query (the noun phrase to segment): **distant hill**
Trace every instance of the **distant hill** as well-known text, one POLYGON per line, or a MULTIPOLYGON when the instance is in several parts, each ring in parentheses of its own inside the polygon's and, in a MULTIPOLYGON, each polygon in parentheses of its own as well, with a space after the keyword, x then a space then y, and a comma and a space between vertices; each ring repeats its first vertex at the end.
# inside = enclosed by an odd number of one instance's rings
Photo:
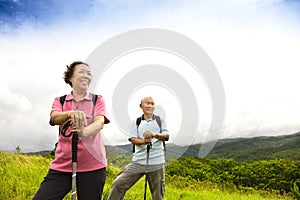
MULTIPOLYGON (((222 139, 218 141, 212 150, 207 156, 207 158, 213 158, 211 159, 222 158, 233 158, 238 161, 253 161, 258 160, 281 159, 300 160, 300 132, 293 134, 289 135, 273 136, 266 136, 250 138, 222 139)), ((190 156, 194 156, 198 157, 199 151, 201 147, 201 144, 192 145, 189 147, 176 146, 172 144, 167 144, 167 156, 170 157, 190 156)), ((132 146, 130 143, 129 145, 115 146, 106 146, 108 156, 111 155, 126 155, 130 156, 132 153, 132 146)))
MULTIPOLYGON (((300 132, 294 134, 268 137, 266 136, 250 138, 224 139, 218 141, 211 152, 208 154, 207 158, 233 158, 238 161, 251 161, 258 160, 281 159, 300 160, 300 132)), ((201 145, 194 145, 190 146, 183 156, 197 156, 200 149, 201 145)))
MULTIPOLYGON (((238 161, 251 161, 262 160, 279 159, 300 160, 300 132, 289 135, 273 136, 267 136, 248 138, 222 139, 218 140, 216 144, 212 150, 207 156, 207 158, 215 159, 218 158, 233 158, 238 161)), ((167 150, 166 154, 168 158, 193 156, 198 157, 199 152, 202 144, 198 144, 189 146, 177 146, 166 142, 167 150)), ((108 157, 116 155, 121 155, 127 157, 132 156, 132 144, 127 145, 111 146, 106 146, 107 156, 108 157)), ((25 153, 31 155, 45 155, 49 154, 49 151, 40 151, 42 152, 29 153, 25 153)))

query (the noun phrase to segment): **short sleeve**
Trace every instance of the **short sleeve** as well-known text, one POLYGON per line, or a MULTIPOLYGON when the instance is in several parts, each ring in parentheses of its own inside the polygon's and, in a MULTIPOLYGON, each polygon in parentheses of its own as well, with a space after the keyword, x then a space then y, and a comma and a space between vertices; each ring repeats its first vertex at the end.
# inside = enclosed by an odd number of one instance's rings
POLYGON ((138 138, 138 133, 137 126, 135 121, 132 121, 131 127, 130 134, 128 139, 130 140, 132 138, 138 138))
POLYGON ((161 129, 161 133, 164 134, 168 134, 169 132, 167 128, 167 125, 165 120, 163 119, 160 121, 162 122, 161 129))
POLYGON ((54 111, 57 111, 62 112, 62 106, 60 102, 60 97, 56 97, 53 102, 52 106, 51 113, 54 111))
POLYGON ((100 95, 99 94, 94 108, 94 116, 98 116, 100 115, 104 116, 105 120, 104 121, 105 124, 109 123, 110 121, 108 118, 108 116, 105 103, 104 98, 100 95))
MULTIPOLYGON (((53 102, 52 107, 50 114, 51 115, 51 114, 53 111, 57 111, 62 112, 63 109, 61 104, 60 101, 60 97, 56 97, 53 102)), ((52 124, 51 120, 51 116, 50 116, 49 123, 51 126, 54 126, 54 124, 52 124)))

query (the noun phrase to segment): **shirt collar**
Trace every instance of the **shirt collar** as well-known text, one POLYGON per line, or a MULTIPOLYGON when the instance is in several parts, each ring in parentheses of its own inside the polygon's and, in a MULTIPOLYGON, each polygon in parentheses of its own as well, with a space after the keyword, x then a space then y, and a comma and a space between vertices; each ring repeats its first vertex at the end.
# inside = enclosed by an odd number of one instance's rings
MULTIPOLYGON (((148 120, 150 119, 145 119, 144 117, 144 113, 142 116, 142 120, 148 120)), ((155 119, 155 115, 153 114, 152 116, 152 120, 154 120, 155 119)))
MULTIPOLYGON (((87 100, 91 100, 92 96, 91 93, 87 92, 84 98, 82 99, 87 100)), ((73 100, 73 97, 72 92, 66 96, 66 100, 73 100)))

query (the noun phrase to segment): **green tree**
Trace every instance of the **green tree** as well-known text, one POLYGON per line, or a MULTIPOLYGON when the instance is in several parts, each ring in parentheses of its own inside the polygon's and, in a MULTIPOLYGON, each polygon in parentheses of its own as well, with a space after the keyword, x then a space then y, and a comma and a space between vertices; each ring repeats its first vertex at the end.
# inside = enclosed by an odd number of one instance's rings
POLYGON ((20 146, 17 146, 15 149, 17 154, 21 153, 21 149, 22 150, 20 146))

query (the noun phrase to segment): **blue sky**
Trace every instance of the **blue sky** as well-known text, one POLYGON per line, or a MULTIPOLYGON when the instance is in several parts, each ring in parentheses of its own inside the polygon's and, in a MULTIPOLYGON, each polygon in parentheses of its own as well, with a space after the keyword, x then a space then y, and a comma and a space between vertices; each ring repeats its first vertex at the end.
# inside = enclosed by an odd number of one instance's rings
MULTIPOLYGON (((300 103, 299 85, 300 19, 300 2, 295 0, 221 0, 212 2, 207 0, 181 1, 182 0, 148 1, 61 1, 57 0, 53 1, 6 1, 0 0, 0 53, 2 60, 0 64, 0 150, 14 150, 18 145, 25 151, 33 151, 52 149, 57 137, 57 127, 48 126, 49 115, 53 98, 69 92, 70 88, 63 82, 62 76, 65 66, 75 60, 85 60, 95 48, 115 35, 128 31, 141 28, 158 28, 171 30, 182 34, 199 44, 213 60, 223 82, 226 98, 226 118, 221 133, 221 137, 250 137, 262 135, 271 135, 290 134, 300 130, 300 103)), ((179 126, 174 116, 181 113, 175 97, 170 94, 160 102, 167 107, 170 131, 176 132, 179 126)), ((117 129, 112 122, 104 131, 106 143, 113 144, 126 142, 124 135, 119 138, 117 129)), ((136 94, 128 105, 133 112, 132 118, 140 112, 135 106, 140 94, 136 94)), ((199 107, 209 116, 209 94, 199 107)), ((204 134, 210 120, 203 117, 204 125, 199 127, 200 134, 204 134)), ((110 107, 110 93, 102 93, 107 99, 110 107)), ((166 92, 162 90, 158 96, 166 92)))

